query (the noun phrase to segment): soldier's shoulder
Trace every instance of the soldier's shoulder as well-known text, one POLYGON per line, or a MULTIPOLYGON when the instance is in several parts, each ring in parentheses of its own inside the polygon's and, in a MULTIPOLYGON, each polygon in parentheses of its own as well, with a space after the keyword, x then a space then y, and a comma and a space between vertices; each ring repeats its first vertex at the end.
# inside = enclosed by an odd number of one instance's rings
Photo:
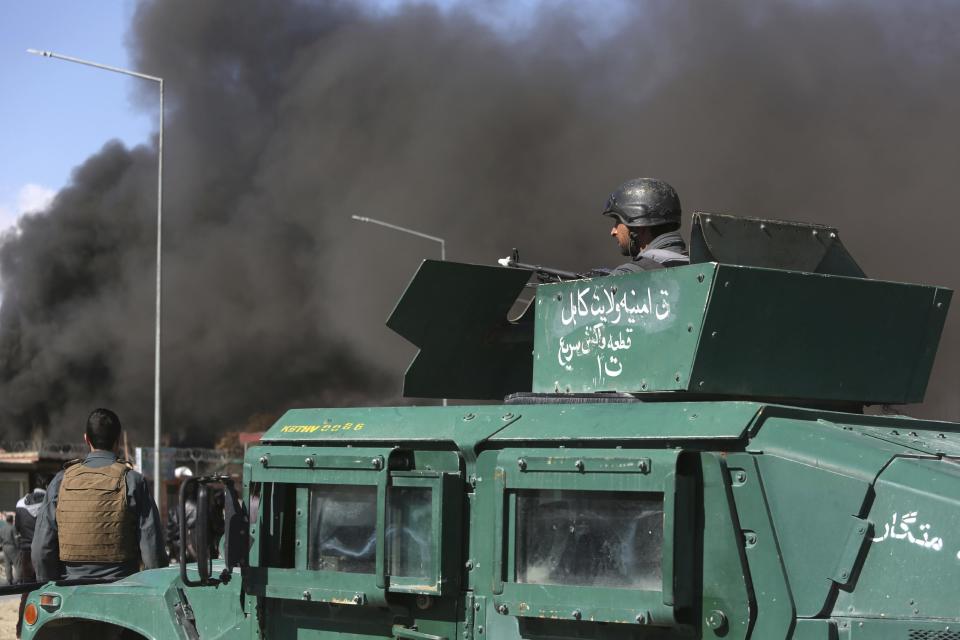
POLYGON ((631 262, 620 265, 613 270, 610 275, 621 275, 653 270, 663 269, 665 266, 649 258, 640 258, 631 262))
POLYGON ((61 470, 57 472, 48 484, 47 491, 49 492, 51 487, 57 487, 62 481, 65 473, 65 469, 61 469, 61 470))
POLYGON ((610 275, 622 275, 636 272, 641 270, 636 264, 631 262, 632 263, 625 263, 618 266, 610 270, 610 275))
POLYGON ((127 468, 126 475, 127 483, 133 485, 145 484, 146 481, 143 475, 133 467, 128 465, 128 470, 127 468))

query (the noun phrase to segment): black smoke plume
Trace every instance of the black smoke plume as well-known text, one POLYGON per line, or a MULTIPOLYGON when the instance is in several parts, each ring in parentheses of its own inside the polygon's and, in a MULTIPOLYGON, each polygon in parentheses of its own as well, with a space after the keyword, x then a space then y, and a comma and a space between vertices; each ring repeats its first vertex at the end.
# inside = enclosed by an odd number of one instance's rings
MULTIPOLYGON (((358 404, 398 400, 401 372, 413 351, 381 324, 421 258, 436 255, 436 245, 350 220, 351 213, 380 218, 446 238, 451 259, 489 263, 518 245, 524 258, 572 269, 615 263, 618 255, 598 209, 609 191, 625 178, 651 174, 673 182, 687 208, 824 222, 838 226, 847 245, 871 277, 960 286, 954 248, 958 230, 959 5, 934 0, 838 2, 746 0, 728 3, 653 0, 585 10, 579 4, 544 3, 527 26, 494 30, 474 16, 474 3, 446 10, 418 3, 379 13, 349 2, 154 0, 139 5, 128 37, 137 68, 165 77, 169 102, 166 145, 164 371, 164 424, 178 442, 197 442, 252 415, 293 406, 358 404)), ((130 149, 111 142, 81 166, 47 212, 27 217, 0 249, 4 293, 0 327, 0 431, 13 438, 37 429, 56 435, 76 434, 87 412, 96 405, 112 406, 141 439, 152 422, 155 145, 130 149)), ((960 400, 954 392, 960 358, 957 309, 953 309, 922 415, 960 420, 960 400)), ((479 9, 496 14, 511 5, 489 1, 479 9)), ((143 90, 142 108, 155 109, 155 95, 143 90)))

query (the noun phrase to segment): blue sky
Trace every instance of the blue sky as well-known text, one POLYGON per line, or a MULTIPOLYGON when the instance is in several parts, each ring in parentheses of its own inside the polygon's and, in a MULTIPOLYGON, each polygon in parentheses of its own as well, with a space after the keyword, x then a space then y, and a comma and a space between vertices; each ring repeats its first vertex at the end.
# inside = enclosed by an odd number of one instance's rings
POLYGON ((89 2, 4 0, 0 5, 0 138, 0 228, 6 228, 25 210, 43 206, 45 199, 67 182, 72 169, 110 139, 119 138, 129 145, 145 142, 155 127, 155 114, 135 109, 131 98, 134 79, 73 64, 26 54, 26 48, 48 49, 117 66, 127 66, 130 62, 123 42, 135 5, 130 0, 89 2))

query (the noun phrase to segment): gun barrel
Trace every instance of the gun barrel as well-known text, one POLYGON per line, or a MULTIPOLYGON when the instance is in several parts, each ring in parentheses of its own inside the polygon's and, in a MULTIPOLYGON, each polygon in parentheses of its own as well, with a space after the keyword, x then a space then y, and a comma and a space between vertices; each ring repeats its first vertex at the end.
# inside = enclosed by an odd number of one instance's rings
POLYGON ((569 280, 582 279, 587 277, 585 274, 547 267, 519 262, 511 257, 500 259, 497 262, 503 266, 533 271, 541 276, 547 276, 561 280, 569 280))

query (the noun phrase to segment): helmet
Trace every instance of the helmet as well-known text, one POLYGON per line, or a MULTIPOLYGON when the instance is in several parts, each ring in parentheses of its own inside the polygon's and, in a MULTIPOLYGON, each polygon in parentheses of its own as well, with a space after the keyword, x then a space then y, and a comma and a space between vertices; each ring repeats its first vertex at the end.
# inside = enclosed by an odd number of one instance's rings
POLYGON ((652 178, 636 178, 623 183, 609 196, 602 214, 613 218, 629 227, 644 227, 675 223, 679 225, 681 218, 681 205, 676 191, 666 182, 652 178))

